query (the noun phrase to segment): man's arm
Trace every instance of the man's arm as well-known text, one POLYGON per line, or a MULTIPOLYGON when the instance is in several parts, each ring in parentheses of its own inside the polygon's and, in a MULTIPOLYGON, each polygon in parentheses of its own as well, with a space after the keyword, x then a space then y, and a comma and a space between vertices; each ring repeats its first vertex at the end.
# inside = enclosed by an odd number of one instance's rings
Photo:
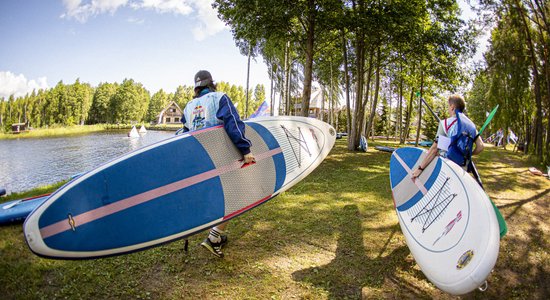
POLYGON ((418 166, 413 172, 412 177, 414 179, 418 177, 422 172, 432 161, 438 154, 437 142, 435 140, 434 142, 428 151, 427 154, 422 161, 418 166))
POLYGON ((475 142, 476 147, 475 148, 472 152, 472 155, 476 155, 480 153, 484 150, 484 143, 481 137, 482 136, 478 136, 478 137, 475 142))
POLYGON ((235 145, 244 156, 250 153, 250 148, 252 144, 245 136, 245 126, 238 114, 233 104, 227 95, 223 95, 220 100, 219 109, 216 115, 216 117, 224 122, 224 127, 227 133, 235 145))

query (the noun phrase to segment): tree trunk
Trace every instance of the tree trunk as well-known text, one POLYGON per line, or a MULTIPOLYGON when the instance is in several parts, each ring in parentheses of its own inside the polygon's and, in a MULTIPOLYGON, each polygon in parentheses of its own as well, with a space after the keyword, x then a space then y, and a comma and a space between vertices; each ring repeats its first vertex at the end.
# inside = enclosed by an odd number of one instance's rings
MULTIPOLYGON (((417 132, 415 146, 418 147, 420 135, 421 133, 422 110, 422 102, 419 97, 418 102, 418 115, 417 132)), ((421 76, 420 93, 420 97, 422 97, 423 88, 423 84, 424 76, 423 69, 421 69, 421 76)))
POLYGON ((271 59, 269 66, 270 68, 270 116, 273 116, 274 114, 274 92, 273 94, 274 88, 273 89, 274 84, 274 78, 273 80, 274 75, 273 68, 273 63, 271 59))
POLYGON ((249 98, 249 87, 250 69, 250 62, 252 50, 252 46, 250 45, 249 44, 248 58, 247 67, 247 71, 246 90, 246 101, 244 117, 246 119, 248 116, 249 98))
POLYGON ((334 124, 334 111, 333 92, 333 77, 332 66, 332 62, 330 62, 330 78, 329 97, 329 124, 331 124, 335 129, 336 127, 334 124))
POLYGON ((374 62, 373 61, 375 52, 373 48, 370 52, 369 57, 368 68, 366 76, 367 78, 365 84, 365 89, 363 92, 363 100, 362 100, 359 113, 360 119, 358 123, 358 128, 360 128, 359 134, 356 137, 356 142, 358 146, 360 143, 360 135, 361 131, 365 137, 369 137, 369 132, 367 129, 367 112, 366 110, 371 90, 371 84, 372 79, 374 62))
POLYGON ((286 98, 288 69, 288 53, 289 43, 288 41, 285 45, 284 58, 284 63, 281 81, 282 81, 280 86, 281 90, 281 101, 279 105, 280 113, 282 115, 288 115, 287 106, 287 98, 286 98))
POLYGON ((412 113, 413 103, 414 94, 414 90, 411 86, 411 92, 409 102, 407 109, 407 114, 406 118, 404 134, 402 140, 401 142, 400 140, 400 144, 404 144, 409 136, 410 128, 410 122, 412 113))
POLYGON ((367 135, 370 132, 373 127, 374 115, 375 117, 379 93, 380 79, 381 54, 381 50, 379 45, 377 49, 376 68, 376 78, 374 95, 374 99, 371 108, 371 110, 366 131, 367 135))
POLYGON ((324 118, 325 100, 325 94, 323 90, 323 86, 320 86, 321 91, 321 102, 320 115, 320 119, 321 121, 325 121, 324 118))
POLYGON ((290 59, 290 43, 288 40, 287 43, 285 57, 285 84, 284 88, 285 100, 285 115, 290 115, 290 94, 289 90, 290 80, 290 64, 291 66, 290 59))
POLYGON ((542 160, 542 148, 543 144, 542 137, 542 103, 540 87, 539 73, 537 63, 537 58, 535 54, 535 47, 531 37, 530 29, 528 24, 522 7, 518 0, 515 0, 516 8, 523 24, 528 46, 529 47, 530 57, 532 64, 532 69, 534 85, 535 99, 536 106, 535 123, 534 143, 535 149, 535 153, 541 162, 542 160))
POLYGON ((387 79, 389 80, 388 83, 389 88, 388 92, 389 94, 387 99, 388 109, 386 122, 386 140, 389 140, 391 132, 391 125, 392 105, 392 92, 391 86, 392 84, 391 79, 387 79))
POLYGON ((361 116, 362 112, 361 108, 362 104, 364 76, 364 61, 365 57, 364 36, 360 29, 356 36, 356 56, 357 74, 356 90, 355 101, 355 110, 353 116, 350 135, 349 133, 348 138, 348 150, 352 151, 356 149, 359 143, 360 134, 361 130, 361 116))
POLYGON ((314 43, 315 35, 315 21, 316 17, 315 2, 314 0, 308 0, 308 12, 307 19, 308 23, 307 28, 306 55, 304 75, 304 82, 302 104, 302 116, 309 117, 309 110, 311 94, 311 90, 313 69, 314 43))
MULTIPOLYGON (((403 98, 403 79, 404 78, 400 77, 399 88, 398 116, 397 120, 398 120, 397 124, 396 125, 396 139, 398 135, 399 137, 399 141, 401 142, 403 134, 402 125, 402 108, 403 102, 402 104, 403 98)), ((402 75, 402 64, 401 67, 401 72, 400 72, 402 75)))
MULTIPOLYGON (((345 33, 343 30, 341 32, 342 36, 343 60, 344 58, 344 72, 345 86, 346 108, 347 120, 346 129, 349 137, 351 134, 351 117, 350 96, 349 91, 350 89, 349 76, 347 56, 347 45, 346 47, 347 42, 345 37, 345 33)), ((349 149, 349 145, 348 147, 349 151, 353 149, 349 149)))

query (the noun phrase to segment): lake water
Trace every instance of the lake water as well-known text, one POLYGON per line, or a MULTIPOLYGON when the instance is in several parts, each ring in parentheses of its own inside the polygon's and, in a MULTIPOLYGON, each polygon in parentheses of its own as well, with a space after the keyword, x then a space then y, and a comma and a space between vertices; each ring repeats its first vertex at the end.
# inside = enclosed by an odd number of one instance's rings
POLYGON ((129 138, 126 131, 108 131, 75 136, 48 138, 0 140, 0 188, 5 188, 8 193, 25 191, 39 186, 52 184, 67 179, 76 174, 90 170, 123 154, 145 146, 174 136, 174 132, 168 131, 150 131, 138 138, 129 138))

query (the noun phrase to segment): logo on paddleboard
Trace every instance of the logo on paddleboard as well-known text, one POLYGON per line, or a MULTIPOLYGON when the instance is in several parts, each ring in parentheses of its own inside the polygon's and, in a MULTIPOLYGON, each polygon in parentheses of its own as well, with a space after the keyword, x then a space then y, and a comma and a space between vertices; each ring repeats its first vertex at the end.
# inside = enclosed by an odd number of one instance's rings
POLYGON ((473 250, 469 250, 465 252, 459 259, 456 266, 457 269, 460 270, 467 266, 473 258, 474 254, 473 250))
POLYGON ((445 236, 452 230, 456 223, 457 223, 461 220, 462 216, 462 211, 459 211, 454 219, 449 222, 445 229, 441 234, 434 242, 432 245, 435 245, 441 238, 445 236))
POLYGON ((316 135, 314 130, 310 128, 310 133, 311 131, 312 136, 316 143, 318 147, 319 150, 321 148, 319 144, 319 141, 316 135))

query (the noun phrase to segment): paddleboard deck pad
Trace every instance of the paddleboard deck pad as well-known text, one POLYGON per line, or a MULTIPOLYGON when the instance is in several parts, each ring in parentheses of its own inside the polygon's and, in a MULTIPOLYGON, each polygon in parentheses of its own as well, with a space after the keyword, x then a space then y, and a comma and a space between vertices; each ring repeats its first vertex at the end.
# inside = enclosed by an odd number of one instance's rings
POLYGON ((395 207, 400 225, 408 246, 416 261, 428 279, 443 291, 455 295, 468 293, 482 285, 495 265, 499 250, 499 225, 490 200, 483 190, 472 177, 461 168, 449 160, 437 157, 429 164, 417 179, 413 181, 411 175, 426 155, 426 151, 416 148, 407 147, 394 150, 390 160, 390 180, 395 207))
POLYGON ((38 255, 51 258, 70 259, 95 258, 121 254, 140 250, 189 236, 235 217, 287 190, 305 177, 321 163, 333 147, 335 140, 335 130, 329 125, 316 119, 301 117, 261 117, 246 122, 246 137, 252 141, 252 151, 257 163, 246 165, 242 164, 242 156, 232 142, 221 125, 179 135, 124 155, 99 167, 72 181, 52 194, 46 201, 32 212, 24 223, 24 232, 27 243, 32 251, 38 255))

